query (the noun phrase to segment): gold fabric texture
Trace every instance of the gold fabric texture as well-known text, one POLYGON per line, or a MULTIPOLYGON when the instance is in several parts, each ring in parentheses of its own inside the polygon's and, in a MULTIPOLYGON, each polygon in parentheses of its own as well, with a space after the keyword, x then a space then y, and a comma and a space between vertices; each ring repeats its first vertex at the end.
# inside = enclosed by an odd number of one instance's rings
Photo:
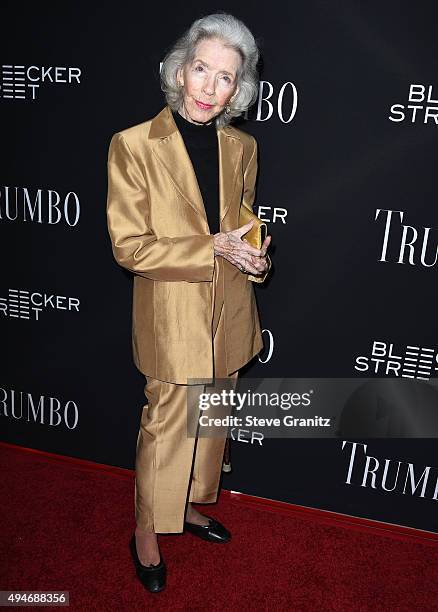
MULTIPOLYGON (((182 137, 173 119, 170 107, 166 105, 154 118, 113 134, 108 153, 108 176, 107 221, 114 257, 119 264, 134 273, 132 335, 134 362, 143 374, 169 383, 186 384, 189 378, 213 379, 213 347, 212 328, 213 306, 213 279, 216 259, 222 260, 224 291, 224 321, 226 372, 235 372, 263 349, 263 343, 252 281, 263 282, 269 271, 259 277, 248 276, 223 258, 214 256, 213 235, 209 234, 207 219, 197 179, 182 137)), ((232 126, 217 129, 219 152, 220 229, 225 232, 237 228, 240 206, 252 209, 257 171, 256 144, 254 137, 232 126)))
MULTIPOLYGON (((136 457, 135 504, 136 523, 139 528, 152 530, 156 533, 182 532, 186 500, 196 503, 214 503, 217 499, 226 437, 208 437, 191 438, 187 436, 187 401, 191 401, 187 385, 174 384, 148 377, 144 391, 149 403, 144 406, 137 441, 136 457)), ((213 290, 214 311, 212 332, 214 348, 214 383, 210 385, 199 385, 199 392, 220 393, 222 389, 235 389, 238 377, 238 371, 227 376, 224 318, 223 258, 216 258, 214 271, 213 290)))

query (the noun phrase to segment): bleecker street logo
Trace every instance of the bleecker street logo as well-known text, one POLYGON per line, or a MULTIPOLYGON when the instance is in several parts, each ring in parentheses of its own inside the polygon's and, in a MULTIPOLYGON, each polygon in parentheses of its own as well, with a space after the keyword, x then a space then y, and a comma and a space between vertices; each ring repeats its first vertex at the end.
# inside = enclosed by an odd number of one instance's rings
POLYGON ((28 66, 22 65, 2 64, 0 92, 2 98, 7 99, 36 100, 38 96, 38 91, 40 87, 48 84, 62 84, 73 85, 80 84, 81 73, 81 69, 74 67, 41 67, 33 65, 28 66))
POLYGON ((407 345, 403 351, 395 351, 393 343, 374 340, 372 344, 371 355, 361 355, 356 357, 356 362, 355 369, 361 372, 369 372, 383 376, 410 378, 414 378, 427 381, 431 377, 438 371, 438 353, 436 349, 428 347, 421 347, 417 345, 407 345))
POLYGON ((412 123, 421 123, 425 124, 438 125, 438 100, 434 94, 432 85, 410 84, 407 98, 408 104, 402 104, 396 103, 391 106, 389 120, 397 123, 405 121, 412 123))
POLYGON ((79 307, 80 303, 78 298, 57 295, 38 292, 33 292, 22 289, 9 288, 8 297, 0 297, 0 314, 14 318, 40 320, 40 314, 44 311, 50 310, 79 311, 79 307))

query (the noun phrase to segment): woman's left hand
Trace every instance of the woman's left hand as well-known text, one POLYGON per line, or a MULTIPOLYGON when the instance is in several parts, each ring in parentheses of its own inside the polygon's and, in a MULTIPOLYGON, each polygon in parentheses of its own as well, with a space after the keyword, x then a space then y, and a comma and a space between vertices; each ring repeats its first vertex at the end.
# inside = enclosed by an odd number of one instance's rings
MULTIPOLYGON (((257 263, 255 262, 263 263, 264 267, 262 271, 255 274, 256 275, 263 274, 268 268, 268 262, 266 257, 267 249, 268 248, 272 238, 271 235, 267 235, 262 245, 261 250, 261 255, 259 256, 250 255, 250 259, 252 264, 257 263)), ((249 244, 246 238, 241 239, 249 244)), ((251 273, 245 270, 240 270, 245 272, 251 273)))
POLYGON ((271 235, 266 237, 260 249, 254 247, 242 236, 246 234, 253 225, 253 219, 237 229, 226 232, 219 232, 214 235, 214 249, 215 255, 220 255, 229 261, 241 271, 253 275, 261 275, 265 273, 269 265, 266 256, 266 252, 271 240, 271 235))

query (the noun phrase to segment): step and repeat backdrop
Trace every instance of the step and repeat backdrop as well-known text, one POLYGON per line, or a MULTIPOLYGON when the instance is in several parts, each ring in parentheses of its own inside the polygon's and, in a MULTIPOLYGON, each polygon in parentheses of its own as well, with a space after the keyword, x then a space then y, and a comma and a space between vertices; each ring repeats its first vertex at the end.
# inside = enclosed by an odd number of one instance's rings
MULTIPOLYGON (((438 194, 437 169, 438 97, 436 20, 438 8, 428 2, 312 1, 264 6, 246 2, 219 7, 243 20, 255 35, 262 53, 259 99, 238 127, 256 136, 259 147, 259 171, 254 211, 267 222, 273 240, 270 253, 274 265, 268 282, 254 286, 266 347, 241 373, 241 377, 404 378, 427 383, 437 377, 437 296, 438 194)), ((109 142, 113 133, 151 118, 166 105, 159 81, 160 65, 168 48, 197 17, 218 11, 215 3, 185 3, 183 13, 179 3, 110 2, 103 7, 69 1, 48 7, 43 4, 3 6, 0 100, 2 163, 0 194, 0 328, 1 332, 0 421, 2 441, 132 469, 141 410, 145 402, 143 375, 134 367, 131 344, 132 275, 114 262, 106 224, 107 159, 109 142)), ((244 434, 231 442, 232 473, 223 475, 223 488, 264 497, 438 532, 438 454, 434 437, 355 438, 346 434, 334 439, 264 439, 244 434)))

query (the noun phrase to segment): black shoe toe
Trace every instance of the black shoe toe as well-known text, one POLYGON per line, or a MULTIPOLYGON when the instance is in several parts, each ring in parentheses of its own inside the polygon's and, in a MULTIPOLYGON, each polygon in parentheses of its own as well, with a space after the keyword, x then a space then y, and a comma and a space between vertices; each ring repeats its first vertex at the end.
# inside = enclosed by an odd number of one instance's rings
POLYGON ((145 588, 146 588, 151 592, 157 592, 161 591, 165 588, 167 571, 166 565, 160 554, 160 561, 157 565, 143 566, 139 559, 136 548, 135 535, 133 535, 130 541, 129 545, 132 557, 135 565, 137 576, 145 588))
POLYGON ((187 531, 207 541, 221 543, 228 542, 231 538, 231 533, 218 521, 212 517, 205 515, 209 520, 208 525, 198 525, 185 521, 184 526, 187 531))

